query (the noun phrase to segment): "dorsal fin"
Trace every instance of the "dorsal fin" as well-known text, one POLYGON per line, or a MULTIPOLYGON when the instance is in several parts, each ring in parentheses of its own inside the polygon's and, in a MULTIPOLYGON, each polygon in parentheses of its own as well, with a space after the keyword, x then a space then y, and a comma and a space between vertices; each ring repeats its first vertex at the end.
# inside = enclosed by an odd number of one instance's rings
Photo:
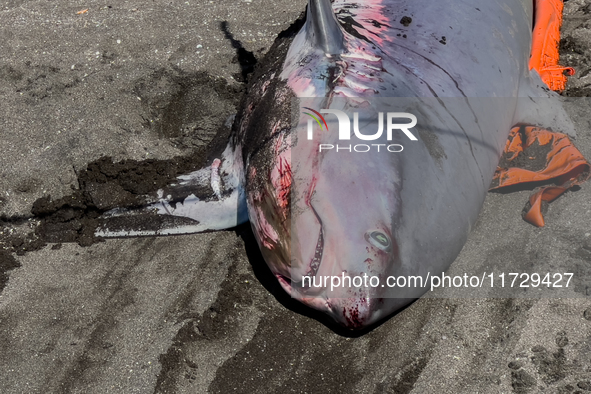
POLYGON ((343 33, 335 15, 330 0, 309 0, 308 4, 307 19, 309 39, 312 43, 312 45, 322 50, 327 54, 332 55, 340 54, 345 52, 344 38, 343 33))

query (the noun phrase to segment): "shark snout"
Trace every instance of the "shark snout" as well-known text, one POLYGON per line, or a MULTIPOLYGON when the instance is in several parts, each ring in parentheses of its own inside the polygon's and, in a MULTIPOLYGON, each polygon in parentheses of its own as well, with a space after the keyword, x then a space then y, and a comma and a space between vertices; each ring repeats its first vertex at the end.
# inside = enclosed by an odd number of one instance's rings
MULTIPOLYGON (((325 313, 342 326, 348 329, 355 330, 361 329, 370 325, 383 318, 382 307, 384 300, 379 292, 374 289, 352 288, 335 289, 342 277, 335 276, 331 278, 313 278, 319 280, 326 280, 331 282, 319 295, 313 295, 309 288, 293 287, 291 281, 284 276, 278 275, 278 279, 283 288, 294 298, 306 305, 325 313), (335 296, 329 296, 331 287, 335 296), (349 296, 344 296, 346 292, 349 296)), ((361 278, 365 275, 356 275, 357 278, 361 278)))
POLYGON ((379 312, 383 300, 381 298, 363 297, 355 298, 341 298, 329 299, 328 303, 331 309, 329 313, 340 325, 352 330, 360 329, 368 326, 380 319, 381 315, 379 312))

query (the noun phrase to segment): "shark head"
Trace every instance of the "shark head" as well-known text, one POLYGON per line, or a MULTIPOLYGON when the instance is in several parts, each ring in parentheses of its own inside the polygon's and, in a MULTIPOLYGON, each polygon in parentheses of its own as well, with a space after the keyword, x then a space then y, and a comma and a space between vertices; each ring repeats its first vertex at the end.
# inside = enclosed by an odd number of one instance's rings
MULTIPOLYGON (((334 320, 348 328, 361 328, 378 321, 382 317, 392 312, 387 305, 387 288, 382 286, 388 276, 392 275, 400 264, 398 240, 396 236, 400 213, 400 194, 401 181, 395 170, 396 156, 349 150, 345 149, 338 151, 334 148, 316 155, 312 159, 298 148, 294 147, 292 157, 293 166, 291 248, 290 277, 278 277, 284 289, 304 303, 329 314, 334 320)), ((340 144, 344 148, 356 145, 340 144)))
MULTIPOLYGON (((275 164, 267 168, 254 160, 249 167, 247 178, 250 219, 265 260, 285 291, 299 301, 332 317, 336 322, 349 329, 361 329, 377 322, 409 302, 407 292, 397 292, 386 281, 402 271, 398 233, 401 216, 401 199, 402 179, 399 169, 400 163, 397 153, 386 150, 389 142, 382 138, 372 142, 374 147, 363 141, 338 142, 338 133, 319 133, 309 142, 305 137, 308 116, 302 115, 296 128, 268 145, 265 156, 275 164), (340 146, 320 152, 320 146, 340 146), (369 145, 371 151, 365 151, 369 145)), ((338 130, 337 119, 328 117, 327 129, 338 130)))
POLYGON ((296 35, 282 64, 280 73, 260 76, 251 89, 260 91, 257 105, 247 106, 243 124, 252 128, 244 133, 257 139, 256 147, 246 149, 243 157, 247 157, 245 179, 250 221, 264 258, 284 290, 297 300, 332 317, 337 322, 348 329, 361 329, 375 323, 411 301, 407 293, 387 286, 386 279, 403 271, 398 234, 401 215, 401 201, 402 177, 397 153, 386 151, 386 135, 370 143, 381 145, 381 151, 359 152, 338 149, 340 145, 355 145, 354 141, 339 143, 339 118, 331 115, 321 119, 325 127, 309 142, 305 134, 312 116, 318 122, 319 110, 338 107, 342 110, 361 108, 368 102, 362 97, 374 94, 374 90, 383 82, 380 58, 366 42, 341 31, 328 1, 313 1, 309 4, 308 18, 300 33, 296 35), (338 80, 344 76, 345 60, 349 67, 359 70, 346 85, 338 80), (266 99, 275 116, 259 111, 266 99), (319 151, 320 145, 333 146, 331 150, 319 151), (261 82, 272 75, 276 83, 261 82))

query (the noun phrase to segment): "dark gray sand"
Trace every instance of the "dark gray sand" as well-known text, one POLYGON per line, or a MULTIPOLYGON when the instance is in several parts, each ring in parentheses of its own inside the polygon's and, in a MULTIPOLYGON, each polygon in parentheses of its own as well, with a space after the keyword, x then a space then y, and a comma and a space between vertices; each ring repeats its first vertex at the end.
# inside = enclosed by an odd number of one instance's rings
MULTIPOLYGON (((247 225, 232 231, 187 236, 107 240, 96 244, 86 229, 97 214, 92 206, 105 209, 122 201, 133 204, 135 194, 199 165, 205 159, 205 146, 217 132, 226 133, 242 91, 249 51, 260 60, 278 34, 296 20, 306 2, 266 1, 69 1, 12 0, 0 2, 0 128, 2 147, 0 162, 0 393, 255 393, 383 393, 529 393, 591 393, 591 302, 586 298, 500 299, 422 299, 361 337, 347 337, 333 331, 281 293, 273 278, 269 277, 247 225), (238 40, 245 49, 237 56, 238 40)), ((551 204, 545 228, 537 229, 521 220, 520 213, 529 192, 489 194, 480 217, 452 272, 493 266, 509 272, 514 263, 552 271, 575 266, 580 272, 591 271, 591 183, 551 204)), ((569 0, 566 5, 562 61, 577 68, 577 76, 570 79, 570 95, 591 94, 591 0, 569 0)), ((591 159, 591 119, 583 102, 570 105, 578 130, 577 147, 591 159)), ((586 294, 591 283, 579 283, 574 295, 586 294)))

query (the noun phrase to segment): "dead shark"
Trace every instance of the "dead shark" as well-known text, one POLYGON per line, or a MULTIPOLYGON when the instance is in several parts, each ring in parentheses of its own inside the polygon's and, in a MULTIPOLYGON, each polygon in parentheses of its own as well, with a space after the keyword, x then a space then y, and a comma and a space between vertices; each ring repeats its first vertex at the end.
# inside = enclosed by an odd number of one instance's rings
POLYGON ((403 287, 383 286, 388 277, 426 278, 444 272, 459 254, 480 211, 512 128, 516 125, 534 125, 574 135, 574 129, 557 96, 530 66, 534 12, 533 0, 352 0, 309 0, 305 23, 291 40, 279 40, 267 55, 265 66, 256 70, 226 149, 205 168, 178 178, 176 183, 149 196, 144 207, 136 209, 116 209, 104 214, 96 236, 109 237, 182 234, 229 228, 249 220, 265 260, 285 291, 305 304, 325 312, 346 328, 357 329, 376 323, 422 295, 427 289, 423 286, 403 287), (334 289, 334 278, 377 278, 378 284, 346 284, 334 289), (383 150, 372 155, 366 148, 383 150), (408 116, 405 124, 394 120, 408 116))

